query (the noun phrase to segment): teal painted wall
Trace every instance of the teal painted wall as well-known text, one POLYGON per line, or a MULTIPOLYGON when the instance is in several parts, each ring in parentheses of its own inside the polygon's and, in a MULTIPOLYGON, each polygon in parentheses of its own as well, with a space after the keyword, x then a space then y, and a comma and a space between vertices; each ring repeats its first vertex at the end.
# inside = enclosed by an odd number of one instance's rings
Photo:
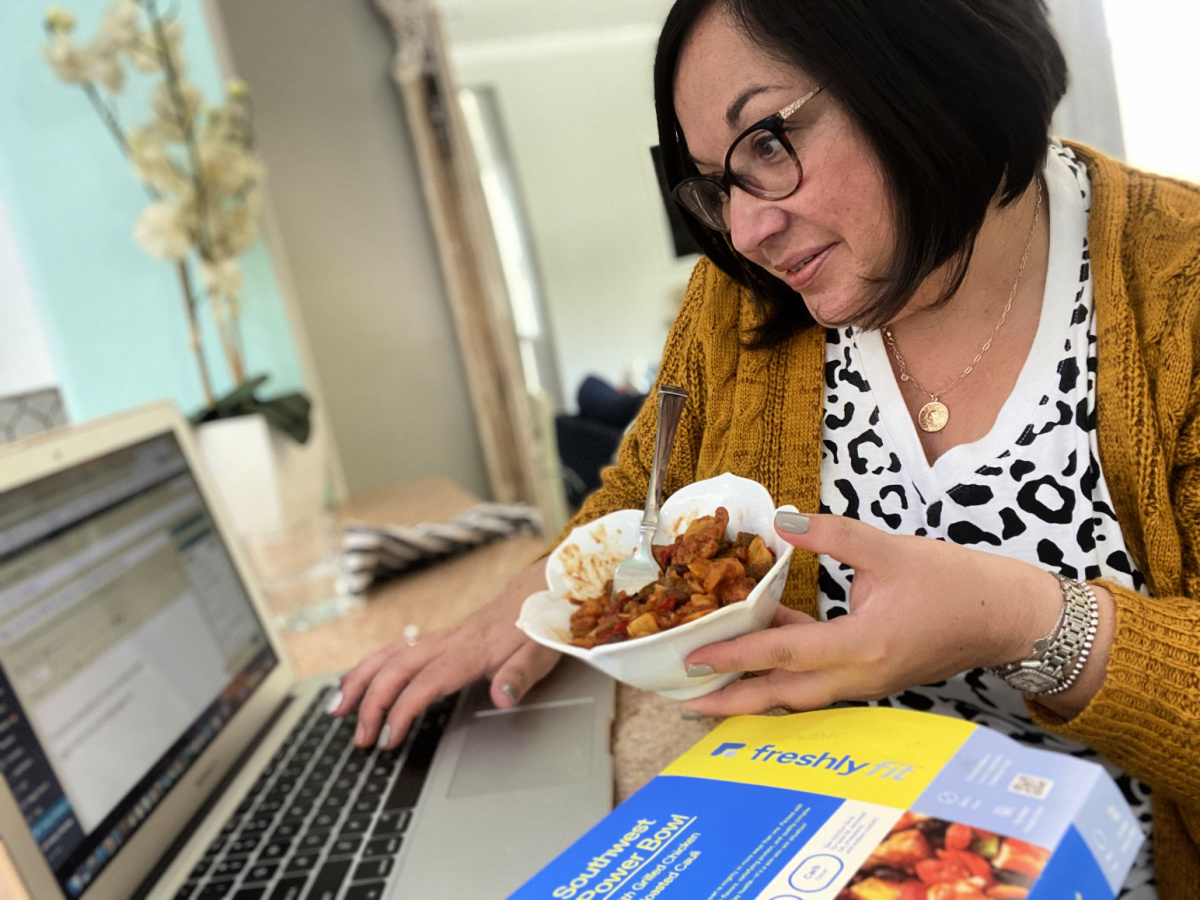
MULTIPOLYGON (((132 226, 148 197, 80 88, 59 82, 41 57, 43 4, 34 0, 0 0, 0 187, 47 336, 70 419, 79 421, 166 396, 189 413, 203 406, 203 391, 194 358, 186 340, 186 317, 174 265, 146 256, 133 241, 132 226)), ((242 324, 247 373, 270 373, 267 396, 303 388, 303 379, 277 280, 262 240, 241 257, 245 278, 242 324)), ((185 0, 169 5, 179 9, 186 30, 185 51, 190 77, 213 102, 223 96, 222 80, 203 13, 198 0, 185 0)), ((104 4, 91 0, 59 0, 79 19, 76 35, 90 39, 104 4)), ((138 77, 127 88, 121 108, 125 124, 140 124, 148 117, 138 77)), ((219 395, 233 386, 214 333, 205 338, 215 389, 219 395)))

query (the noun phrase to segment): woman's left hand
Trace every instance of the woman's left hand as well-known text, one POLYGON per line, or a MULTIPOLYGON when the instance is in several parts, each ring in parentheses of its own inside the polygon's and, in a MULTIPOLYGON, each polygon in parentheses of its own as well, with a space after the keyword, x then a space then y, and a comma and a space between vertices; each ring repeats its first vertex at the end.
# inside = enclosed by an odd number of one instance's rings
POLYGON ((892 535, 856 520, 833 515, 782 514, 776 521, 778 534, 801 550, 825 554, 854 568, 848 614, 824 623, 781 606, 770 629, 696 650, 687 659, 688 670, 704 665, 716 672, 743 671, 766 673, 761 677, 740 680, 722 690, 683 704, 683 710, 713 716, 758 713, 777 707, 799 710, 822 708, 840 700, 875 700, 912 686, 939 681, 974 667, 998 665, 1028 656, 1035 640, 1052 631, 1062 607, 1062 594, 1056 579, 1048 572, 1023 562, 928 538, 892 535))

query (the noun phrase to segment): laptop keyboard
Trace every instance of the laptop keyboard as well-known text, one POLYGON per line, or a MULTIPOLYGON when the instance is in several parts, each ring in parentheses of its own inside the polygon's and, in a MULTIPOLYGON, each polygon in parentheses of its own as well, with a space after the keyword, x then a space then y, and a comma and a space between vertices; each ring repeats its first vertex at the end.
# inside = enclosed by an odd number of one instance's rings
POLYGON ((401 746, 392 751, 357 749, 352 742, 357 716, 334 719, 323 712, 328 693, 315 700, 175 896, 175 900, 381 900, 436 749, 457 698, 444 698, 428 708, 401 746))

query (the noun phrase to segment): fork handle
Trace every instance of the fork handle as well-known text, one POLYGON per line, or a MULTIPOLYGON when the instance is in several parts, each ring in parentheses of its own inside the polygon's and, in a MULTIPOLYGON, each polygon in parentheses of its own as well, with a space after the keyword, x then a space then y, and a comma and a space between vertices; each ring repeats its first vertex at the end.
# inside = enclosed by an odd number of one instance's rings
POLYGON ((667 465, 684 406, 689 394, 684 388, 668 385, 659 385, 658 393, 656 438, 642 522, 642 533, 649 531, 652 537, 658 526, 660 500, 667 465))

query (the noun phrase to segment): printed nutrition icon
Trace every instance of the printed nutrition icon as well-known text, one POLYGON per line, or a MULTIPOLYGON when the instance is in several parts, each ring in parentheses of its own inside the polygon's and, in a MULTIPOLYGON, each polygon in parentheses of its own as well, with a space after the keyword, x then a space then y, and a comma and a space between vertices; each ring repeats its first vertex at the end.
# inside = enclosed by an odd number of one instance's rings
POLYGON ((837 900, 978 900, 1023 900, 1049 860, 1050 851, 1030 843, 969 826, 906 811, 838 896, 837 900))

